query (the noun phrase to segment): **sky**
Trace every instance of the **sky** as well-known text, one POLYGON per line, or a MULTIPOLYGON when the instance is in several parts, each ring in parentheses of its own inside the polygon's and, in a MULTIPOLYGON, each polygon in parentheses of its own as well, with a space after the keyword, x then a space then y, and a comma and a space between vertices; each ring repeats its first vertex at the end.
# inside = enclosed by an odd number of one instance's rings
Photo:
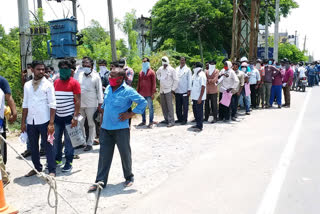
MULTIPOLYGON (((296 30, 299 37, 299 48, 303 49, 304 37, 307 36, 306 48, 310 53, 314 55, 315 59, 320 60, 320 40, 319 42, 320 29, 317 25, 319 17, 320 0, 296 0, 300 6, 298 9, 292 10, 291 14, 286 18, 281 17, 281 20, 279 28, 280 32, 287 32, 291 35, 294 35, 296 30)), ((80 6, 78 10, 78 14, 79 30, 90 25, 90 20, 94 19, 100 22, 100 23, 105 29, 109 29, 108 22, 108 15, 107 0, 77 0, 80 6)), ((158 0, 113 0, 114 19, 115 18, 122 20, 126 12, 130 12, 134 8, 138 17, 142 15, 146 16, 150 16, 150 11, 153 6, 158 0)), ((0 6, 0 22, 5 28, 7 32, 13 27, 18 26, 18 17, 17 0, 8 0, 5 5, 0 6)), ((46 0, 42 0, 45 13, 45 20, 49 21, 59 18, 64 18, 63 14, 72 13, 71 1, 65 1, 61 3, 46 0)), ((127 37, 118 29, 116 29, 116 39, 127 37)), ((37 0, 29 0, 29 10, 34 11, 34 4, 37 0)), ((273 32, 274 25, 272 25, 269 31, 273 32)))

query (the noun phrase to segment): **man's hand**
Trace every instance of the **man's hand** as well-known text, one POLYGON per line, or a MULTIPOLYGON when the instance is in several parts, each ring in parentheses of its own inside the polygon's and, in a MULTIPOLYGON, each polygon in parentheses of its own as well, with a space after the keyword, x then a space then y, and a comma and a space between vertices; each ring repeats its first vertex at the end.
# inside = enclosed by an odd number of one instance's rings
POLYGON ((120 121, 124 121, 131 118, 136 114, 132 112, 123 112, 125 113, 120 113, 119 116, 120 121))
POLYGON ((202 102, 202 98, 200 97, 197 102, 197 104, 201 104, 202 102))
POLYGON ((187 96, 190 96, 191 95, 191 91, 188 91, 187 94, 187 96))
POLYGON ((242 94, 239 92, 237 92, 237 96, 240 96, 242 94))
POLYGON ((154 97, 154 93, 151 97, 152 100, 154 100, 155 96, 154 97))
POLYGON ((72 118, 71 124, 71 128, 73 128, 77 126, 78 125, 78 121, 73 119, 72 118))
POLYGON ((222 75, 224 75, 224 76, 228 78, 230 76, 226 73, 222 75))
POLYGON ((21 133, 27 132, 26 131, 26 125, 23 121, 21 124, 21 133))
POLYGON ((17 114, 11 114, 9 118, 9 123, 11 123, 11 124, 15 122, 17 118, 17 114))
POLYGON ((230 89, 227 89, 228 94, 232 89, 233 88, 228 88, 230 89))
POLYGON ((55 130, 54 127, 54 123, 49 123, 48 128, 48 132, 51 136, 53 134, 55 130))
POLYGON ((173 95, 175 95, 175 91, 171 90, 173 91, 171 91, 173 95))
POLYGON ((102 104, 99 104, 98 106, 98 110, 101 114, 103 112, 102 107, 101 109, 102 104))

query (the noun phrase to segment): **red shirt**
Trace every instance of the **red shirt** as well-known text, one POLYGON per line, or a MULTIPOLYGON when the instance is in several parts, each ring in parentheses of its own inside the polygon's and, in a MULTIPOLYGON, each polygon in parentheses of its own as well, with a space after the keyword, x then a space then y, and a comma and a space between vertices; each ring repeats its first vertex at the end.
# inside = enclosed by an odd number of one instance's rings
POLYGON ((141 96, 146 97, 151 97, 156 91, 156 77, 155 72, 151 69, 149 69, 145 75, 143 71, 140 72, 139 75, 137 90, 137 91, 141 96))
POLYGON ((283 79, 283 83, 287 83, 287 85, 292 86, 293 81, 294 73, 291 67, 289 69, 285 71, 284 77, 283 79), (289 82, 290 77, 291 79, 289 82))
POLYGON ((56 109, 56 115, 60 117, 65 117, 73 115, 75 110, 74 97, 75 94, 81 94, 81 90, 79 82, 72 77, 69 78, 69 79, 65 81, 60 79, 57 79, 54 83, 55 93, 57 106, 56 109))

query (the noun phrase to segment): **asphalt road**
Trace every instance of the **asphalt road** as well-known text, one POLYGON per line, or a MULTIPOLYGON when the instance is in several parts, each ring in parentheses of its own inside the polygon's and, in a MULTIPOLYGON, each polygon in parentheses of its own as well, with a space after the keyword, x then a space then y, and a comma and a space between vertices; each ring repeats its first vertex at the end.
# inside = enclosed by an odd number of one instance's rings
MULTIPOLYGON (((189 164, 170 176, 166 181, 141 199, 129 205, 123 213, 204 213, 227 214, 320 214, 320 177, 319 168, 320 158, 319 154, 320 148, 320 116, 319 112, 320 100, 320 87, 316 87, 304 93, 292 93, 291 109, 284 108, 280 109, 257 110, 234 128, 227 129, 221 137, 221 142, 204 152, 189 164)), ((210 132, 205 140, 213 140, 214 132, 210 132)))

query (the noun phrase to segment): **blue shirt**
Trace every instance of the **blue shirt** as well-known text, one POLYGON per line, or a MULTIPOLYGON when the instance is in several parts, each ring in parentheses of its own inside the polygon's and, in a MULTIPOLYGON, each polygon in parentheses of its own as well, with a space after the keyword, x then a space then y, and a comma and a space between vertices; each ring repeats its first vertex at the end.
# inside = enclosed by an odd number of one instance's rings
POLYGON ((0 88, 4 93, 5 94, 11 94, 11 90, 8 82, 4 77, 0 76, 0 88))
POLYGON ((132 111, 137 114, 141 114, 144 112, 147 105, 147 101, 135 90, 129 86, 124 82, 118 89, 113 92, 110 85, 106 88, 105 92, 104 101, 102 105, 104 112, 102 124, 102 128, 108 130, 117 130, 122 129, 129 128, 129 120, 121 121, 120 122, 119 115, 121 113, 127 112, 131 106, 133 102, 137 103, 137 107, 132 111))

